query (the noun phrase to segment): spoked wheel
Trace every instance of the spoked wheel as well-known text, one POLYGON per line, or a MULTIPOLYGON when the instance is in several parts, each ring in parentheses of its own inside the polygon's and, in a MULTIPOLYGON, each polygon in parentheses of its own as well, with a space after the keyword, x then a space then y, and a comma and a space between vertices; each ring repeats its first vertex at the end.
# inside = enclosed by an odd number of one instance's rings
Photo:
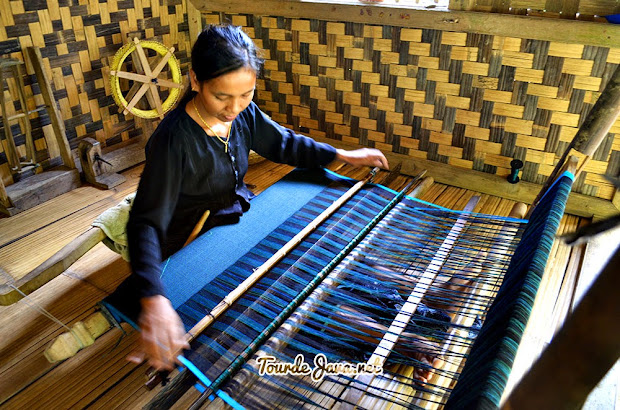
POLYGON ((178 60, 173 56, 174 48, 167 48, 160 42, 135 38, 132 42, 125 44, 115 55, 111 67, 111 90, 114 100, 123 110, 124 115, 129 113, 142 118, 163 118, 164 114, 172 108, 178 99, 182 87, 181 72, 178 60), (136 107, 143 97, 146 97, 150 109, 143 109, 136 107), (126 61, 129 56, 135 52, 132 61, 126 61), (151 69, 151 62, 156 63, 155 67, 151 69))

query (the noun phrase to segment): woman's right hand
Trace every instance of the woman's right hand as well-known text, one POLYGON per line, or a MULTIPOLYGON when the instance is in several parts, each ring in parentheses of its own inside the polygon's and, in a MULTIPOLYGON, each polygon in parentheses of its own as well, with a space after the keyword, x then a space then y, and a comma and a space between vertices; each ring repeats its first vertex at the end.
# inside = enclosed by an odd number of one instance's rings
POLYGON ((173 370, 178 355, 185 349, 189 349, 189 344, 185 335, 185 331, 181 320, 168 299, 161 295, 141 298, 142 308, 138 323, 141 330, 141 343, 140 348, 129 355, 126 360, 138 363, 148 360, 148 364, 156 370, 173 370))

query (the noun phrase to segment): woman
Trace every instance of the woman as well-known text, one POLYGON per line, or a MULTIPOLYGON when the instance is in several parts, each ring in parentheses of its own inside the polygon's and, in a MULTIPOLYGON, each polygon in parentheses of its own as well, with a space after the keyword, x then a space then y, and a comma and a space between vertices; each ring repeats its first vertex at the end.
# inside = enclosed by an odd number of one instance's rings
POLYGON ((112 304, 124 306, 124 311, 135 312, 141 331, 141 348, 127 358, 138 363, 146 358, 153 368, 171 370, 180 351, 188 347, 182 323, 165 294, 161 281, 160 262, 181 248, 198 220, 208 209, 210 213, 205 229, 213 226, 236 222, 242 213, 248 210, 252 194, 242 182, 247 170, 250 149, 273 161, 304 167, 321 167, 337 159, 355 166, 377 166, 388 169, 386 157, 379 150, 365 149, 350 151, 339 150, 295 133, 273 122, 252 102, 257 78, 263 62, 253 42, 238 26, 209 26, 201 33, 192 49, 191 87, 175 109, 165 117, 151 137, 146 147, 147 158, 127 227, 132 274, 110 299, 112 304))

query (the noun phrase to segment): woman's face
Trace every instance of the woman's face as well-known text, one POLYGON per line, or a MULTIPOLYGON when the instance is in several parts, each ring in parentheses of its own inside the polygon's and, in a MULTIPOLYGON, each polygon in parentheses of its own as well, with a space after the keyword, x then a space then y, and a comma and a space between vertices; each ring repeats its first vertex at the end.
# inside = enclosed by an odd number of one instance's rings
POLYGON ((210 80, 198 83, 195 73, 192 70, 190 76, 192 89, 199 91, 197 97, 202 104, 204 109, 209 117, 214 117, 223 122, 229 122, 233 121, 235 117, 249 105, 253 97, 256 84, 256 72, 247 66, 220 76, 210 80))

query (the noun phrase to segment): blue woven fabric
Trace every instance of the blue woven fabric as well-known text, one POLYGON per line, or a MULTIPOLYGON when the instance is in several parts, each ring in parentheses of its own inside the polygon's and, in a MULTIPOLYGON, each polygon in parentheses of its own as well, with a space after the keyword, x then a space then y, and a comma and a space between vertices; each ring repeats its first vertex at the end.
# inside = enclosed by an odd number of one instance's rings
POLYGON ((251 209, 241 217, 240 222, 234 225, 217 226, 197 238, 190 244, 176 253, 163 263, 163 271, 162 278, 167 294, 175 308, 179 306, 197 291, 201 289, 240 257, 246 253, 268 234, 280 225, 295 212, 320 192, 331 182, 338 180, 344 183, 351 180, 323 170, 317 171, 295 170, 266 190, 251 201, 251 209))

